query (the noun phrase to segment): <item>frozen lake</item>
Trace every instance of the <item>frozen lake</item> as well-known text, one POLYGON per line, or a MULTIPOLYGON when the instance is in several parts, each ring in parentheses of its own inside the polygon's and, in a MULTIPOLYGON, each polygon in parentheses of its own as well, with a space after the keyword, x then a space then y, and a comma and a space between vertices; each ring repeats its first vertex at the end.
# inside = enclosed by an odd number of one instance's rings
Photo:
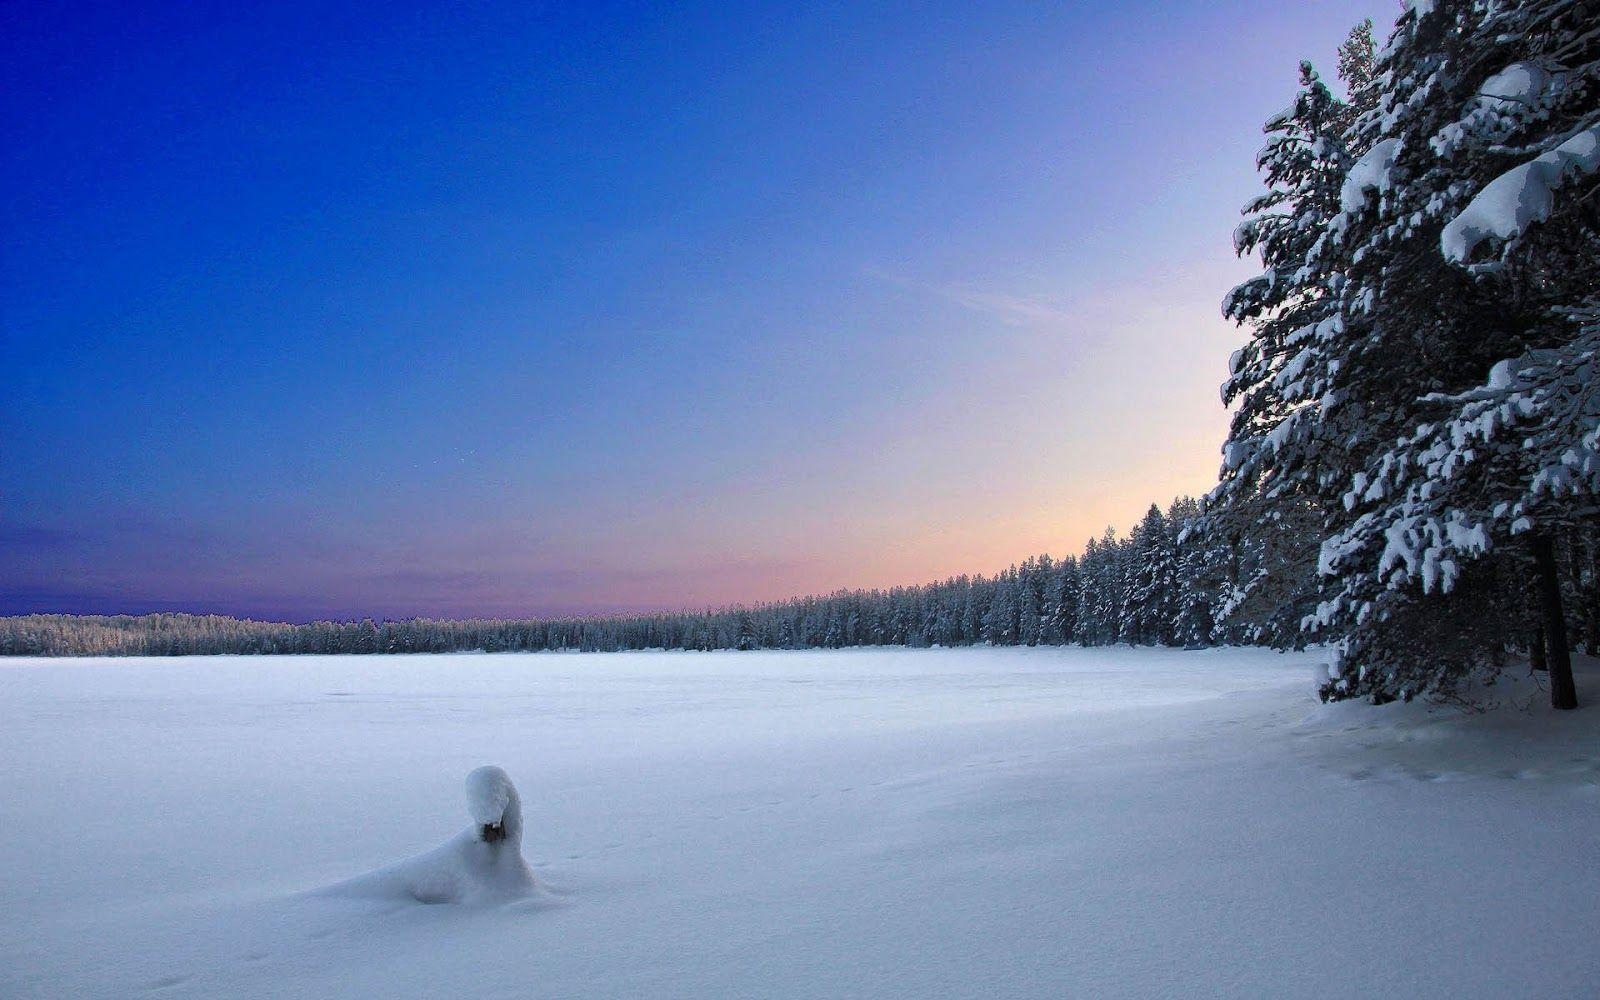
MULTIPOLYGON (((1600 728, 1594 707, 1554 716, 1527 683, 1507 687, 1508 709, 1476 717, 1418 706, 1318 706, 1311 694, 1315 653, 1047 648, 793 652, 0 660, 0 997, 1026 997, 1275 996, 1545 997, 1591 995, 1600 979, 1600 728), (462 778, 480 763, 504 766, 522 792, 526 855, 551 898, 508 906, 425 905, 325 897, 311 891, 425 851, 468 826, 462 778)), ((1579 678, 1585 705, 1600 701, 1600 683, 1587 665, 1579 678)))

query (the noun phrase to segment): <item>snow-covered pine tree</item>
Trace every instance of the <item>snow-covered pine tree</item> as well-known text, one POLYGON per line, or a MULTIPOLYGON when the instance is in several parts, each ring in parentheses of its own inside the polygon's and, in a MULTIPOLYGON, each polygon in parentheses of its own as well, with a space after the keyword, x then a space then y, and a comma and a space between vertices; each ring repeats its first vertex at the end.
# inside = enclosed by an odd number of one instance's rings
POLYGON ((1118 616, 1121 604, 1118 565, 1118 543, 1112 529, 1108 528, 1100 539, 1091 538, 1087 543, 1080 565, 1080 585, 1078 641, 1085 646, 1107 645, 1116 641, 1118 616))
POLYGON ((1045 580, 1049 572, 1049 556, 1043 556, 1026 559, 1019 570, 1018 591, 1018 643, 1033 647, 1040 643, 1044 627, 1045 580))
POLYGON ((1063 607, 1067 582, 1065 562, 1050 561, 1043 579, 1040 634, 1040 644, 1057 645, 1067 641, 1068 634, 1063 627, 1065 616, 1063 607))
MULTIPOLYGON (((1320 433, 1331 376, 1340 364, 1330 345, 1338 326, 1337 261, 1324 252, 1327 227, 1342 211, 1341 193, 1352 159, 1348 146, 1355 106, 1337 99, 1307 61, 1300 66, 1300 90, 1291 106, 1265 123, 1268 140, 1256 159, 1269 190, 1246 205, 1234 239, 1238 253, 1259 255, 1263 273, 1233 288, 1223 302, 1224 315, 1251 329, 1250 341, 1234 354, 1222 392, 1224 404, 1235 406, 1218 484, 1185 534, 1196 547, 1234 547, 1231 583, 1207 616, 1219 621, 1240 615, 1229 627, 1235 637, 1284 645, 1294 642, 1298 615, 1313 603, 1322 493, 1328 481, 1341 478, 1343 451, 1320 433)), ((1373 102, 1370 23, 1354 29, 1341 50, 1341 76, 1364 104, 1373 102)), ((1189 608, 1191 639, 1199 609, 1189 608)))
POLYGON ((1338 61, 1337 74, 1345 90, 1346 97, 1338 110, 1338 125, 1347 153, 1359 156, 1365 149, 1352 144, 1356 124, 1363 115, 1376 108, 1381 97, 1381 90, 1377 76, 1375 39, 1372 20, 1366 19, 1352 29, 1338 49, 1338 61))
POLYGON ((736 611, 736 617, 733 643, 735 649, 748 650, 760 648, 760 643, 754 618, 746 607, 738 607, 736 611))
POLYGON ((1348 515, 1323 550, 1322 569, 1340 586, 1318 611, 1317 623, 1345 640, 1344 670, 1325 693, 1383 698, 1421 692, 1447 695, 1472 671, 1497 667, 1503 644, 1520 628, 1522 578, 1530 555, 1541 595, 1543 631, 1550 645, 1552 700, 1559 708, 1575 706, 1553 536, 1565 535, 1596 512, 1600 485, 1600 224, 1593 199, 1600 182, 1600 5, 1590 0, 1538 0, 1515 4, 1464 2, 1412 5, 1380 60, 1386 104, 1360 124, 1373 146, 1354 172, 1335 240, 1352 264, 1342 315, 1365 339, 1355 352, 1357 372, 1379 344, 1400 347, 1426 363, 1385 377, 1413 386, 1414 399, 1379 396, 1402 414, 1392 438, 1368 452, 1342 500, 1348 515))
POLYGON ((1080 637, 1081 561, 1078 557, 1069 556, 1057 564, 1059 597, 1054 628, 1062 642, 1078 641, 1080 637))
POLYGON ((1168 519, 1173 528, 1176 553, 1175 594, 1172 603, 1173 625, 1172 643, 1189 649, 1210 646, 1216 642, 1216 624, 1213 614, 1224 580, 1221 570, 1225 563, 1225 556, 1214 537, 1194 528, 1200 522, 1201 506, 1194 498, 1185 496, 1174 501, 1168 512, 1168 519))
POLYGON ((1012 566, 1008 571, 997 576, 994 582, 993 598, 983 619, 983 639, 993 645, 1015 645, 1017 640, 1017 618, 1018 606, 1016 588, 1016 567, 1012 566))
POLYGON ((1300 622, 1317 607, 1316 558, 1324 518, 1318 506, 1299 496, 1283 497, 1262 511, 1254 529, 1236 536, 1230 568, 1232 585, 1221 615, 1228 623, 1236 641, 1264 644, 1279 648, 1300 648, 1305 644, 1300 622))
POLYGON ((1224 403, 1236 406, 1224 452, 1224 465, 1207 514, 1214 520, 1255 517, 1261 506, 1300 489, 1305 471, 1316 472, 1316 452, 1301 454, 1304 432, 1313 417, 1320 383, 1306 381, 1307 370, 1319 353, 1321 329, 1336 318, 1336 301, 1317 250, 1328 223, 1339 214, 1341 189, 1349 161, 1338 130, 1343 108, 1309 63, 1301 63, 1301 89, 1293 105, 1267 122, 1268 142, 1256 159, 1269 189, 1244 207, 1245 219, 1234 233, 1237 253, 1260 255, 1264 271, 1230 291, 1223 304, 1224 316, 1251 327, 1251 340, 1230 359, 1230 374, 1222 389, 1224 403))
POLYGON ((1152 504, 1141 521, 1134 529, 1128 542, 1129 558, 1125 568, 1126 609, 1123 617, 1121 638, 1131 644, 1156 645, 1172 645, 1176 616, 1177 562, 1176 543, 1172 528, 1159 506, 1152 504))

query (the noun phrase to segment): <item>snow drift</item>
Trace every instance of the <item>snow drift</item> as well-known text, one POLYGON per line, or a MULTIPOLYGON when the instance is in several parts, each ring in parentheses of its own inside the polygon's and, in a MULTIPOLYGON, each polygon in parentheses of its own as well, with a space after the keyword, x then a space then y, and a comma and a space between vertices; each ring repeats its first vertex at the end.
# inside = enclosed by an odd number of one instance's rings
POLYGON ((506 771, 496 766, 482 766, 469 773, 466 780, 468 811, 474 824, 436 849, 403 862, 339 883, 322 891, 327 894, 408 900, 429 904, 450 903, 463 904, 504 902, 529 896, 540 889, 521 853, 523 827, 520 798, 506 771))

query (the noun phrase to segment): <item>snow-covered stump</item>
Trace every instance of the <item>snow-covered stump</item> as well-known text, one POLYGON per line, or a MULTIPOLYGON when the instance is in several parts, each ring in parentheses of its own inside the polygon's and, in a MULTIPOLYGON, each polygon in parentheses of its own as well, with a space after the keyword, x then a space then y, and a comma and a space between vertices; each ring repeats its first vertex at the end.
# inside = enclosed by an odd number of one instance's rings
POLYGON ((485 765, 470 772, 466 780, 468 810, 477 825, 477 839, 485 844, 508 843, 519 859, 522 830, 522 822, 520 798, 507 773, 497 766, 485 765))
POLYGON ((523 826, 520 797, 505 770, 495 766, 482 766, 470 772, 466 780, 467 803, 472 825, 439 847, 415 858, 339 883, 326 891, 340 895, 397 899, 428 903, 491 903, 508 901, 537 893, 540 888, 521 854, 523 826))

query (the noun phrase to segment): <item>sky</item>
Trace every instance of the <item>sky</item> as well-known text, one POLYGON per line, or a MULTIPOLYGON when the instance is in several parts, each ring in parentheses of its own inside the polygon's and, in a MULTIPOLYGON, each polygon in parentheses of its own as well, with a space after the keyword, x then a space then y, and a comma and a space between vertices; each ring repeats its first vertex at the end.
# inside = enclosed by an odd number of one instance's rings
POLYGON ((1244 339, 1217 311, 1224 292, 1253 269, 1230 248, 1240 206, 1260 189, 1253 162, 1264 119, 1291 101, 1302 57, 1333 75, 1334 51, 1351 24, 1372 15, 1382 36, 1391 7, 1369 2, 844 3, 778 4, 286 3, 0 5, 0 557, 0 613, 205 611, 273 618, 549 615, 706 607, 995 571, 1039 551, 1067 555, 1109 525, 1125 531, 1150 503, 1212 486, 1228 418, 1217 395, 1229 352, 1244 339))

